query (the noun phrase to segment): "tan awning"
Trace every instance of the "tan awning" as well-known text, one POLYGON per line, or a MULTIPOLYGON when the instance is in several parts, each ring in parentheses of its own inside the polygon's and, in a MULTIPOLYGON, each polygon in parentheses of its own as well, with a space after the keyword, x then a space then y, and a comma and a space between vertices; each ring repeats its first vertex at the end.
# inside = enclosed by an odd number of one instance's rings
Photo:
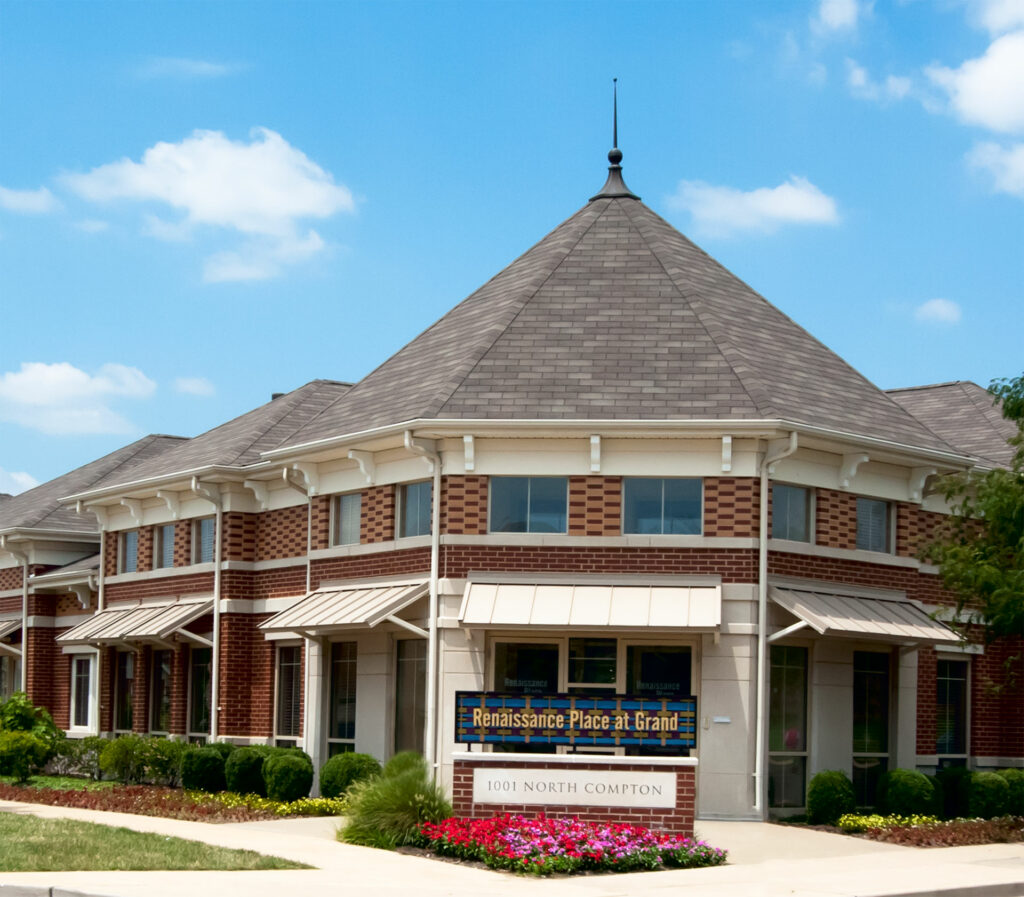
POLYGON ((17 620, 0 621, 0 640, 12 634, 21 628, 21 619, 16 619, 17 620))
MULTIPOLYGON (((214 603, 210 601, 141 606, 128 609, 111 609, 100 611, 89 619, 57 637, 57 643, 63 645, 96 645, 127 642, 165 642, 190 623, 211 612, 214 603)), ((194 640, 195 636, 186 635, 194 640)))
POLYGON ((821 635, 860 638, 865 640, 907 643, 960 644, 961 638, 947 626, 933 619, 916 603, 901 597, 872 597, 789 587, 771 587, 770 592, 771 599, 821 635))
POLYGON ((701 630, 716 630, 721 624, 721 586, 627 585, 469 582, 465 591, 459 618, 463 626, 475 628, 520 627, 648 628, 701 630))
MULTIPOLYGON (((351 586, 319 589, 310 593, 290 608, 275 615, 259 626, 266 632, 281 632, 324 633, 356 628, 373 627, 390 618, 425 595, 429 590, 429 582, 418 581, 411 583, 351 586)), ((405 621, 390 620, 406 627, 411 628, 405 621)))

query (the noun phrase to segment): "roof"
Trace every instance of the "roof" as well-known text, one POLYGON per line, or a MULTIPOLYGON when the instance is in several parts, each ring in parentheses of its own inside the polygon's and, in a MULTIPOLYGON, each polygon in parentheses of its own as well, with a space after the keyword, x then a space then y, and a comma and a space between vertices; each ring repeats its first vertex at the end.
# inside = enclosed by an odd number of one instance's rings
POLYGON ((949 445, 822 344, 629 193, 604 191, 293 434, 290 446, 416 419, 784 420, 870 436, 921 448, 950 451, 949 445))
POLYGON ((198 602, 147 605, 124 609, 108 609, 99 611, 83 622, 73 627, 57 637, 57 642, 62 645, 85 644, 101 644, 127 642, 163 642, 188 625, 211 611, 213 606, 212 599, 198 602))
POLYGON ((144 464, 137 465, 130 471, 116 471, 95 484, 92 488, 104 488, 209 466, 242 467, 260 461, 261 452, 268 451, 285 443, 302 427, 350 388, 350 384, 318 378, 259 407, 182 443, 144 464))
POLYGON ((0 502, 0 531, 15 529, 59 530, 70 533, 92 533, 97 531, 96 519, 91 515, 78 514, 73 507, 61 505, 59 500, 69 495, 89 489, 106 478, 117 477, 127 480, 135 471, 184 441, 180 436, 149 435, 68 473, 0 502))
POLYGON ((899 404, 924 424, 960 451, 998 466, 1009 466, 1015 449, 1007 441, 1018 433, 1016 425, 1002 415, 998 401, 982 387, 972 381, 956 381, 944 383, 888 390, 888 394, 899 404))
POLYGON ((425 581, 418 580, 397 584, 367 584, 333 588, 328 586, 308 593, 301 601, 263 622, 259 628, 268 632, 281 631, 322 632, 375 626, 393 616, 427 594, 430 585, 425 581))

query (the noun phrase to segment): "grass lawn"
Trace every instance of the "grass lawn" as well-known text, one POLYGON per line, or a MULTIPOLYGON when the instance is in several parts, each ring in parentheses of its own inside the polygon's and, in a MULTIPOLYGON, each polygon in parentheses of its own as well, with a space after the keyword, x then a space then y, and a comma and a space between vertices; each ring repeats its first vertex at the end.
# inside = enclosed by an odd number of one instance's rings
POLYGON ((216 847, 199 842, 72 820, 48 820, 26 815, 0 813, 0 871, 173 870, 226 870, 302 869, 311 867, 274 857, 264 856, 254 852, 216 847))
MULTIPOLYGON (((61 790, 103 790, 115 787, 119 783, 112 781, 99 781, 86 778, 66 776, 54 776, 38 775, 30 778, 24 785, 28 787, 61 790)), ((16 780, 9 776, 0 776, 0 783, 11 784, 17 784, 16 780)))

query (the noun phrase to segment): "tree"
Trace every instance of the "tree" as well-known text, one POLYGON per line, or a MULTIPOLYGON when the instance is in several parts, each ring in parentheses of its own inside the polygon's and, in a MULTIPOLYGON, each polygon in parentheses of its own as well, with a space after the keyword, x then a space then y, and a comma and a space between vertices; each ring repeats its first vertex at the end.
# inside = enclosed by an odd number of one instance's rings
POLYGON ((1009 441, 1016 448, 1009 468, 959 474, 945 478, 939 486, 953 510, 936 539, 924 549, 924 557, 939 566, 944 585, 956 596, 958 612, 983 625, 987 641, 1002 637, 1024 637, 1024 378, 1023 374, 1015 378, 994 381, 989 388, 995 402, 1001 402, 1003 416, 1017 424, 1018 434, 1009 441))

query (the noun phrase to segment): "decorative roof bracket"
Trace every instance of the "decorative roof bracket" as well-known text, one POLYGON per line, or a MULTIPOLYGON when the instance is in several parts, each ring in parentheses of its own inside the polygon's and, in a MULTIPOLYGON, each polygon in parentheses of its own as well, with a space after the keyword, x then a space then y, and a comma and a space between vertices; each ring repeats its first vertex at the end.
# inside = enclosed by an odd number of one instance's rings
POLYGON ((404 436, 405 448, 411 452, 420 456, 426 465, 430 474, 434 474, 434 464, 437 457, 436 440, 414 437, 411 430, 406 430, 404 436))
POLYGON ((470 434, 463 435, 464 457, 464 470, 471 473, 475 468, 475 450, 474 437, 470 434))
POLYGON ((165 502, 172 517, 175 521, 180 518, 180 494, 176 492, 162 490, 158 490, 156 494, 158 498, 165 502))
POLYGON ((911 501, 915 502, 919 502, 923 500, 924 487, 928 477, 937 474, 937 469, 933 467, 916 467, 911 470, 908 485, 908 489, 911 501))
POLYGON ((601 439, 600 435, 590 435, 590 470, 594 473, 599 473, 601 469, 601 439))
POLYGON ((847 453, 842 456, 842 463, 838 474, 839 486, 843 489, 848 489, 852 480, 861 464, 869 461, 869 455, 866 453, 847 453))
POLYGON ((91 602, 91 594, 93 590, 93 584, 90 576, 90 582, 70 585, 68 586, 69 592, 74 593, 79 604, 82 609, 88 609, 91 602))
POLYGON ((137 525, 141 526, 143 522, 142 503, 140 499, 123 498, 120 502, 121 505, 128 509, 130 515, 137 525))
POLYGON ((722 435, 722 451, 721 468, 722 472, 730 472, 732 469, 732 435, 722 435))
POLYGON ((356 462, 368 485, 374 485, 376 468, 375 460, 375 456, 373 452, 358 450, 350 450, 348 453, 348 458, 356 462))
POLYGON ((282 477, 284 484, 303 494, 308 496, 308 492, 305 478, 295 470, 286 467, 282 469, 282 477))
POLYGON ((318 465, 310 462, 295 462, 292 466, 294 470, 298 471, 303 476, 305 483, 307 496, 312 497, 318 495, 320 482, 318 465))
POLYGON ((260 510, 264 511, 268 509, 269 505, 269 487, 267 482, 254 480, 243 480, 243 486, 253 492, 256 502, 259 504, 260 510))

